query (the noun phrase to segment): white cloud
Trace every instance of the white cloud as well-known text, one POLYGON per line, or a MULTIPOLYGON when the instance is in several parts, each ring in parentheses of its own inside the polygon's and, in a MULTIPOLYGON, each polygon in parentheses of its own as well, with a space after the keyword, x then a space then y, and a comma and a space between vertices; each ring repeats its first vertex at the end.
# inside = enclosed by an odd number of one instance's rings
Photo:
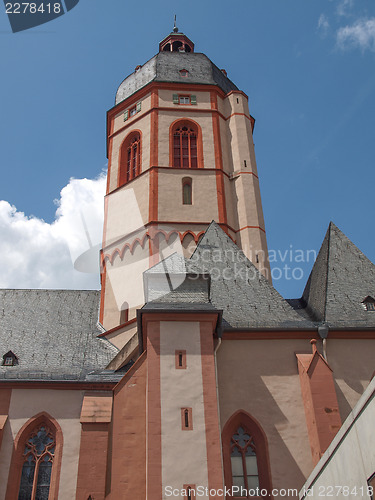
POLYGON ((352 25, 339 28, 336 39, 338 47, 344 50, 350 48, 359 48, 363 50, 369 49, 370 50, 375 51, 375 18, 371 18, 369 19, 361 19, 357 21, 352 25))
POLYGON ((337 6, 337 14, 340 16, 348 16, 349 14, 349 12, 353 5, 354 1, 355 0, 340 0, 337 6))
MULTIPOLYGON (((101 175, 95 179, 71 179, 60 193, 60 199, 56 201, 58 205, 55 221, 51 224, 35 217, 29 217, 12 206, 6 201, 0 201, 0 252, 2 256, 0 271, 0 288, 59 288, 82 289, 99 289, 98 273, 85 274, 74 270, 74 261, 78 256, 96 245, 100 245, 102 234, 103 212, 105 185, 105 176, 101 175)), ((98 253, 93 249, 94 262, 98 263, 98 253)))
POLYGON ((330 25, 327 17, 325 14, 321 14, 318 21, 318 32, 319 30, 324 37, 327 33, 329 29, 330 25))

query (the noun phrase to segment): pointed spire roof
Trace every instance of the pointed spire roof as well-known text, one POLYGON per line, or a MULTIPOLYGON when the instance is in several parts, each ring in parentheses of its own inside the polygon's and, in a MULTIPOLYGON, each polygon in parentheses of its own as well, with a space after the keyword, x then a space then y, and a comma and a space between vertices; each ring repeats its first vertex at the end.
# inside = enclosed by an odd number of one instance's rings
POLYGON ((317 258, 310 275, 302 297, 306 304, 307 308, 314 320, 327 322, 330 326, 343 327, 375 327, 375 311, 367 311, 363 302, 368 296, 375 297, 375 266, 345 235, 337 226, 331 222, 327 231, 317 258))

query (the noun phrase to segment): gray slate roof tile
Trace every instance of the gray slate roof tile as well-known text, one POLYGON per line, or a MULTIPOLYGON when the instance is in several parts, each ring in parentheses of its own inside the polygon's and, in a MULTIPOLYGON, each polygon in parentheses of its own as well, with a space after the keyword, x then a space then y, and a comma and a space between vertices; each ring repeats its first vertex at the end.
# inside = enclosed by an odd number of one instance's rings
POLYGON ((105 339, 96 337, 100 332, 97 325, 100 291, 50 290, 0 290, 0 357, 10 350, 18 357, 18 365, 10 367, 0 366, 0 379, 29 380, 84 380, 90 372, 104 369, 119 350, 105 339))
POLYGON ((375 298, 375 266, 345 235, 337 226, 331 222, 328 229, 321 248, 309 278, 302 298, 313 318, 319 321, 325 321, 330 327, 347 328, 362 328, 375 327, 375 312, 365 310, 362 301, 368 296, 375 298))

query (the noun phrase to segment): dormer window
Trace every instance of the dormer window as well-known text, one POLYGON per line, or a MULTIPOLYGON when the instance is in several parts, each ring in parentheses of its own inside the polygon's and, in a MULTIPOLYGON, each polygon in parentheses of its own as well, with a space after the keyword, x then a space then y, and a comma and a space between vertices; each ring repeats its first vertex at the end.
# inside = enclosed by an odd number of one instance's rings
POLYGON ((362 302, 362 303, 364 307, 367 311, 375 311, 375 300, 373 297, 369 296, 367 296, 362 302))
POLYGON ((3 355, 3 361, 2 365, 5 366, 14 366, 18 364, 18 359, 16 355, 11 351, 10 351, 3 355))
POLYGON ((183 69, 179 71, 181 77, 187 77, 189 73, 188 70, 184 69, 183 69))

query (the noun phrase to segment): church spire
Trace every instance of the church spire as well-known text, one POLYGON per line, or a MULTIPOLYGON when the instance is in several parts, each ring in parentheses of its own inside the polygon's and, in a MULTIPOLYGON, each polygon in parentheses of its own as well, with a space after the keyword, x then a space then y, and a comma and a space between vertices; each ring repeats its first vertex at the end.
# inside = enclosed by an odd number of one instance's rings
POLYGON ((178 33, 178 27, 176 25, 176 13, 174 16, 174 26, 173 31, 174 33, 178 33))
POLYGON ((194 43, 184 34, 180 32, 177 26, 176 21, 176 15, 174 15, 174 24, 173 31, 159 43, 159 52, 184 52, 188 53, 190 52, 194 52, 194 43))

